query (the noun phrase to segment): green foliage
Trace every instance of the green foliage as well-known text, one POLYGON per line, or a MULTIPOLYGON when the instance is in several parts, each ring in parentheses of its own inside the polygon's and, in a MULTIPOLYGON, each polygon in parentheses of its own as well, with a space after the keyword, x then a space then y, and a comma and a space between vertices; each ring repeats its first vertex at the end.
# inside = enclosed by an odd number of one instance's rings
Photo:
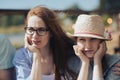
POLYGON ((7 26, 6 22, 7 18, 7 16, 0 16, 0 26, 7 26))
POLYGON ((120 8, 120 0, 101 0, 100 9, 109 10, 119 10, 120 8))
POLYGON ((1 15, 0 18, 0 26, 4 27, 8 27, 13 26, 23 25, 24 23, 25 16, 23 15, 1 15))
POLYGON ((103 17, 103 19, 105 26, 110 25, 107 23, 107 19, 111 17, 112 17, 112 16, 108 14, 104 14, 103 17))

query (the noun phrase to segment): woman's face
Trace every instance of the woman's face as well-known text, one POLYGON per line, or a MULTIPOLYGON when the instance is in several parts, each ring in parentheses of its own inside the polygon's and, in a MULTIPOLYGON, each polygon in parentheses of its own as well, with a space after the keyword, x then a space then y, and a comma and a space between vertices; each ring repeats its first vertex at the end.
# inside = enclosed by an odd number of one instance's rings
POLYGON ((43 20, 41 20, 43 19, 36 16, 32 16, 28 18, 27 28, 26 29, 26 33, 25 37, 29 38, 28 39, 28 42, 33 46, 37 48, 42 48, 48 45, 49 43, 50 34, 49 31, 48 31, 46 26, 43 20))
POLYGON ((77 40, 77 45, 82 45, 83 47, 83 51, 82 49, 83 54, 86 54, 84 55, 91 59, 92 58, 93 58, 96 51, 98 50, 99 46, 101 40, 96 38, 84 37, 78 37, 77 40))

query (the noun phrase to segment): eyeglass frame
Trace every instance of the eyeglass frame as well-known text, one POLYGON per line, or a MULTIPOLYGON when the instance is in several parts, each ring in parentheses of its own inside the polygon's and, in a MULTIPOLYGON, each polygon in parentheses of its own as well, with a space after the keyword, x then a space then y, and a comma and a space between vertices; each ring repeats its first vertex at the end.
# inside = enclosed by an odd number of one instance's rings
POLYGON ((35 29, 32 27, 25 27, 24 29, 26 33, 26 34, 31 35, 33 35, 35 31, 39 36, 44 36, 45 35, 48 30, 49 32, 49 29, 48 28, 44 28, 46 29, 43 28, 41 27, 37 29, 35 29), (29 28, 33 29, 32 33, 28 33, 27 30, 27 29, 31 29, 29 28), (40 31, 45 33, 44 34, 42 33, 43 34, 39 33, 40 29, 41 29, 45 29, 43 30, 40 31))

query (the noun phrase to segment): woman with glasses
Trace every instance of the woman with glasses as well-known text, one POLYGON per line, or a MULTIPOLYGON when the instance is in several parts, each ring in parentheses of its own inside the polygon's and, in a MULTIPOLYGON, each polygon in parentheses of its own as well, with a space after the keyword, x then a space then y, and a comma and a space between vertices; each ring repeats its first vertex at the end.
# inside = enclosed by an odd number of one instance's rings
POLYGON ((25 30, 25 47, 19 49, 17 52, 13 61, 14 65, 15 65, 16 71, 17 80, 71 80, 69 79, 74 80, 74 78, 76 78, 75 72, 74 72, 68 67, 67 62, 70 57, 74 55, 72 46, 74 44, 72 40, 68 37, 67 36, 62 29, 54 12, 46 8, 41 6, 37 6, 29 11, 27 16, 25 30))

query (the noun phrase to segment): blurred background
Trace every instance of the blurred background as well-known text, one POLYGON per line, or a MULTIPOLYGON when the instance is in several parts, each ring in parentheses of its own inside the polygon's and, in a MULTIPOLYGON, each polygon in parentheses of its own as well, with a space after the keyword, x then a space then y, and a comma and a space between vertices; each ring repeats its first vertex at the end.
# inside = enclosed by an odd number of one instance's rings
POLYGON ((107 41, 108 50, 107 52, 111 54, 120 54, 120 0, 0 0, 0 33, 5 34, 10 40, 16 49, 20 48, 24 44, 23 39, 24 41, 24 24, 27 13, 31 8, 36 6, 38 5, 42 5, 47 7, 53 10, 57 13, 60 20, 60 22, 63 28, 66 32, 73 33, 73 29, 72 25, 73 25, 76 19, 79 14, 98 14, 102 16, 103 18, 106 30, 111 31, 112 36, 113 40, 108 42, 107 41))

